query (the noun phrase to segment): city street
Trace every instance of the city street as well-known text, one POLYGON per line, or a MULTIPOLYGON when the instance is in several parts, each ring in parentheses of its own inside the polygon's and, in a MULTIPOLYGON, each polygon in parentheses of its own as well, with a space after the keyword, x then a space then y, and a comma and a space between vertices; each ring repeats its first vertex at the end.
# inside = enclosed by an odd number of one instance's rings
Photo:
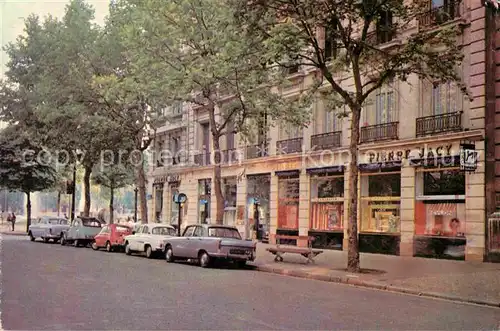
POLYGON ((468 330, 479 329, 498 330, 500 323, 500 309, 476 306, 373 290, 363 289, 343 285, 276 275, 251 270, 223 269, 205 269, 184 263, 168 264, 162 259, 152 260, 137 256, 127 256, 121 253, 96 252, 88 248, 65 247, 55 244, 34 243, 23 237, 3 235, 1 246, 1 316, 3 329, 10 330, 197 330, 249 329, 258 330, 376 329, 381 330, 468 330))

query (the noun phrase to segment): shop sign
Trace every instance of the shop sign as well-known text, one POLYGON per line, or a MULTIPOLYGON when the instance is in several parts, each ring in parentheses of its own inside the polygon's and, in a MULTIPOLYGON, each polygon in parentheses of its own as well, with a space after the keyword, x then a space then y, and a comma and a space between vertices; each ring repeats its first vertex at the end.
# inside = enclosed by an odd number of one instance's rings
POLYGON ((403 149, 391 151, 369 152, 366 154, 368 163, 376 163, 395 162, 399 162, 405 160, 418 159, 423 160, 428 159, 432 159, 452 156, 451 154, 453 145, 440 145, 435 147, 431 147, 426 145, 427 146, 410 149, 403 149))
POLYGON ((466 143, 462 143, 461 145, 460 143, 460 169, 464 171, 474 171, 477 169, 478 153, 475 149, 475 144, 466 143))

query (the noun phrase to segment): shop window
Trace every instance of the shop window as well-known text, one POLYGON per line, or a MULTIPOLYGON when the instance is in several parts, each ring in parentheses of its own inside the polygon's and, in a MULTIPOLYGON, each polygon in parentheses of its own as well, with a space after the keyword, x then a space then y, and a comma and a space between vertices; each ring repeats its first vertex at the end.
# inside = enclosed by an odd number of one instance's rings
POLYGON ((161 222, 163 206, 163 185, 159 185, 155 187, 155 218, 156 222, 161 222))
POLYGON ((169 219, 171 224, 176 224, 178 223, 179 215, 179 204, 173 202, 173 197, 177 194, 179 193, 179 185, 177 184, 171 184, 170 187, 170 198, 167 202, 169 203, 170 209, 170 215, 169 219))
POLYGON ((362 174, 360 186, 361 188, 361 219, 360 217, 361 232, 388 233, 399 233, 400 229, 400 206, 401 180, 400 173, 378 173, 374 174, 362 174))
POLYGON ((419 172, 416 177, 416 182, 415 223, 415 235, 446 237, 465 237, 465 174, 459 170, 431 170, 427 169, 419 172))
POLYGON ((278 191, 278 228, 287 229, 298 229, 299 206, 300 186, 298 177, 293 177, 291 178, 279 178, 278 191))
POLYGON ((270 210, 269 206, 270 190, 270 183, 271 179, 270 175, 255 175, 247 177, 247 211, 248 227, 247 231, 256 231, 257 239, 263 240, 268 238, 270 227, 270 210))
POLYGON ((344 197, 344 176, 340 175, 332 176, 324 175, 322 176, 316 176, 311 178, 311 204, 310 227, 311 230, 327 231, 342 230, 343 229, 344 197))
POLYGON ((237 188, 237 181, 235 177, 230 178, 224 178, 223 181, 224 206, 224 224, 229 225, 235 225, 236 217, 236 210, 237 188))
POLYGON ((198 181, 198 215, 200 224, 205 224, 210 222, 211 190, 211 179, 203 179, 198 181))

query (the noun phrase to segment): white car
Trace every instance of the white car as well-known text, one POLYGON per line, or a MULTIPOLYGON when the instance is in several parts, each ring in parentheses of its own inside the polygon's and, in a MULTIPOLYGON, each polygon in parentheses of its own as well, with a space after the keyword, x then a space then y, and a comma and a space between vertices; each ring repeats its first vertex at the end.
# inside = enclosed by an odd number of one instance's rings
POLYGON ((31 241, 35 241, 36 238, 42 238, 43 241, 47 243, 49 240, 53 240, 55 242, 59 241, 61 237, 61 233, 69 229, 68 220, 58 217, 52 217, 44 216, 33 222, 29 227, 28 234, 31 241))
POLYGON ((176 231, 173 226, 164 224, 142 224, 132 235, 124 236, 125 244, 125 254, 130 255, 133 253, 145 253, 147 258, 152 258, 156 255, 164 254, 165 243, 169 238, 176 235, 176 231))

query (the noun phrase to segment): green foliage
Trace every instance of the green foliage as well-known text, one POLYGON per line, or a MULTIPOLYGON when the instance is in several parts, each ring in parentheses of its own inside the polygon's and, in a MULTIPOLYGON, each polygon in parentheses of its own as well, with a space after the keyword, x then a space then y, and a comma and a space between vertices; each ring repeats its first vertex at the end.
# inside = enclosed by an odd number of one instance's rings
POLYGON ((127 167, 123 164, 117 164, 104 167, 102 169, 98 169, 94 170, 92 179, 95 184, 103 186, 110 189, 117 189, 125 187, 133 184, 135 179, 134 170, 131 166, 127 167))
POLYGON ((27 193, 46 190, 55 186, 57 179, 57 175, 53 166, 49 164, 45 164, 44 159, 40 157, 42 149, 38 146, 33 145, 28 136, 24 135, 17 127, 10 127, 1 131, 0 142, 0 187, 15 191, 19 191, 27 193))

